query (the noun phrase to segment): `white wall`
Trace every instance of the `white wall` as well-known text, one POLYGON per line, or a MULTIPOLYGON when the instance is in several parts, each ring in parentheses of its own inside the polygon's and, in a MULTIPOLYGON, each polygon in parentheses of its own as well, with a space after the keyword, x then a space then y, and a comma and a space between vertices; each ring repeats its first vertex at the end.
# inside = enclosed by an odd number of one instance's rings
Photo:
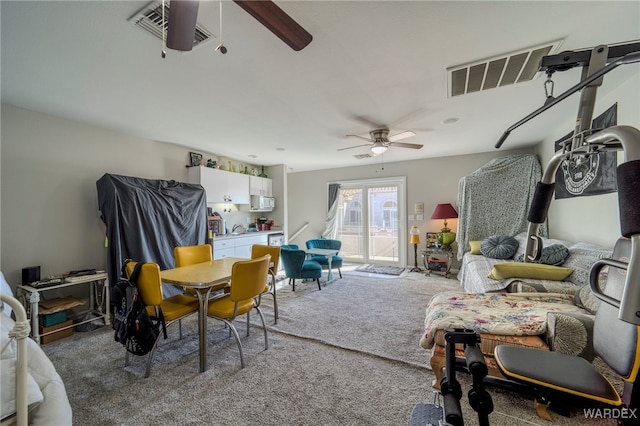
MULTIPOLYGON (((419 225, 423 245, 425 232, 438 232, 443 226, 443 220, 431 220, 430 217, 438 203, 451 203, 457 208, 458 183, 461 178, 476 170, 494 158, 515 154, 533 153, 533 150, 496 150, 488 153, 419 160, 412 161, 344 168, 305 172, 297 172, 288 174, 288 196, 291 201, 288 206, 289 223, 289 235, 293 234, 307 222, 311 225, 291 243, 303 245, 306 240, 319 237, 323 233, 327 209, 327 182, 386 177, 407 176, 407 213, 413 214, 414 203, 424 202, 424 221, 410 221, 407 226, 419 225)), ((453 230, 457 229, 457 219, 448 221, 448 226, 453 230)))
MULTIPOLYGON (((104 268, 106 253, 104 246, 105 226, 99 218, 96 181, 106 173, 127 175, 155 179, 187 181, 188 148, 139 138, 3 104, 2 108, 1 185, 1 200, 2 206, 0 244, 3 249, 0 266, 8 282, 14 287, 21 282, 21 269, 27 266, 40 265, 42 277, 75 269, 104 268)), ((231 215, 233 220, 244 223, 249 213, 236 212, 231 215)))
MULTIPOLYGON (((548 215, 550 236, 571 241, 586 241, 602 245, 606 247, 613 247, 616 240, 620 235, 620 227, 617 192, 599 195, 555 200, 551 203, 548 215)), ((593 116, 596 117, 617 102, 618 106, 618 124, 640 127, 640 72, 631 73, 627 70, 619 68, 606 75, 603 85, 612 84, 618 88, 608 96, 597 97, 595 110, 593 116)), ((580 96, 578 92, 566 101, 576 105, 572 116, 567 117, 566 125, 556 131, 552 137, 539 144, 536 151, 545 167, 554 153, 554 141, 562 137, 572 130, 577 113, 577 104, 580 96)), ((618 154, 618 165, 623 161, 623 153, 618 154)), ((637 63, 628 67, 638 67, 637 63)))

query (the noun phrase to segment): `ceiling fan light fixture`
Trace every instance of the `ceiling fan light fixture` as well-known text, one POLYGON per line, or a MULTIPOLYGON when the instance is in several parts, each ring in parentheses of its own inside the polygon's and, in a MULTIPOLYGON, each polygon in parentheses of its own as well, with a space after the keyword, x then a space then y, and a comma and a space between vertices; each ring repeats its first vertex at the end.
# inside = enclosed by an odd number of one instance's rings
POLYGON ((387 151, 388 147, 380 144, 381 145, 375 145, 370 148, 373 154, 378 155, 382 154, 387 151))

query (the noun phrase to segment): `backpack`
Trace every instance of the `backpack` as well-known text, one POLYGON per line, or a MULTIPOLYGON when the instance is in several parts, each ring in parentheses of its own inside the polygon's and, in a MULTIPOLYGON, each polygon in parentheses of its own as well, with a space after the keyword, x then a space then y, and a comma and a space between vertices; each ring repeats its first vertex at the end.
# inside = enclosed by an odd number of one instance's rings
MULTIPOLYGON (((129 279, 121 278, 112 289, 113 316, 114 340, 124 345, 127 351, 136 355, 145 355, 153 349, 160 332, 160 324, 162 324, 165 337, 166 339, 166 332, 164 318, 161 311, 158 319, 154 322, 147 312, 145 304, 137 289, 137 280, 143 263, 138 261, 129 279)), ((122 269, 123 277, 126 277, 126 265, 131 260, 126 260, 122 269)))

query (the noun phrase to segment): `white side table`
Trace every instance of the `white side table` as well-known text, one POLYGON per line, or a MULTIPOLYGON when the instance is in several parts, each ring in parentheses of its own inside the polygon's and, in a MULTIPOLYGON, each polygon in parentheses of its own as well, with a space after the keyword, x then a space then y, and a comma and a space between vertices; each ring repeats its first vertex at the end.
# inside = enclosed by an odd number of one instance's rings
POLYGON ((110 293, 108 283, 108 276, 106 272, 101 272, 94 274, 66 278, 63 283, 45 287, 35 287, 28 285, 17 285, 17 294, 24 296, 25 309, 29 309, 29 314, 31 325, 31 337, 40 345, 38 305, 40 298, 40 293, 51 290, 80 285, 89 284, 89 310, 80 314, 91 312, 97 315, 97 317, 84 320, 62 328, 56 329, 54 332, 74 327, 78 325, 104 318, 105 325, 110 325, 111 321, 110 308, 110 293), (95 285, 100 282, 103 286, 104 295, 102 302, 96 305, 95 296, 95 285), (29 306, 27 306, 27 296, 28 298, 29 306))

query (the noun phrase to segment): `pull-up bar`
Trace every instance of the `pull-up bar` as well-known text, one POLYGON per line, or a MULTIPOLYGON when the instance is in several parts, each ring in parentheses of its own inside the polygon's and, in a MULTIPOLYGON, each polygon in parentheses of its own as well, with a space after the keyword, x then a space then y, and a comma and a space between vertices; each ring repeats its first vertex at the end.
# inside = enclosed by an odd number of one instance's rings
MULTIPOLYGON (((496 144, 495 148, 500 148, 512 131, 559 103, 571 95, 590 84, 620 65, 640 62, 640 47, 638 47, 638 50, 620 57, 592 74, 548 103, 525 117, 508 128, 502 135, 496 144)), ((637 43, 633 45, 640 45, 637 43)))

